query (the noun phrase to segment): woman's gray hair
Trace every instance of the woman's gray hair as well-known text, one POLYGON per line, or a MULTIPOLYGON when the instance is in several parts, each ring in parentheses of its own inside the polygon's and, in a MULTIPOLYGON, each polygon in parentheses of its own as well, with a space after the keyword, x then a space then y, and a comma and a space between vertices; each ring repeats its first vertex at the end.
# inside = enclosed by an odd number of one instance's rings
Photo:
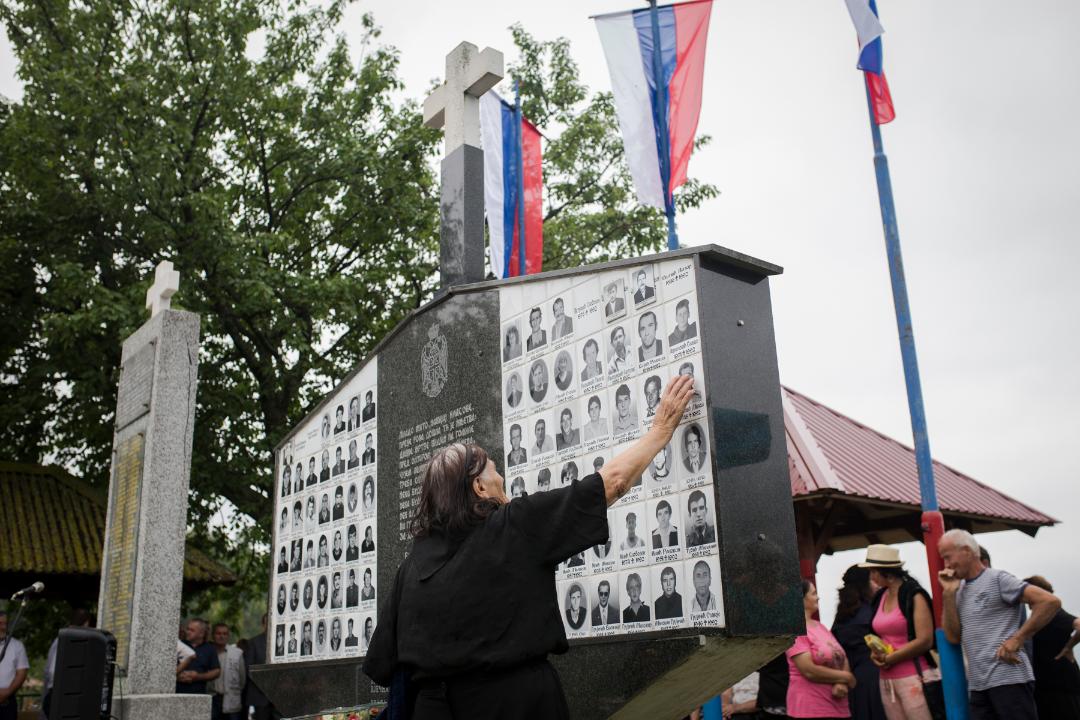
POLYGON ((953 529, 943 533, 942 540, 946 540, 958 547, 967 547, 977 558, 980 553, 980 545, 971 533, 962 529, 953 529))

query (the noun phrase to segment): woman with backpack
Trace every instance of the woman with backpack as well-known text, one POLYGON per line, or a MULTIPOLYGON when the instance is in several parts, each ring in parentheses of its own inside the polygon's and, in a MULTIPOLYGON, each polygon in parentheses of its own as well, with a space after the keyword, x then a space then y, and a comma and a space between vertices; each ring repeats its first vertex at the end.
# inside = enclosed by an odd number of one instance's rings
POLYGON ((870 580, 880 588, 872 602, 871 630, 892 650, 872 649, 871 658, 879 669, 880 695, 888 720, 932 720, 938 716, 934 710, 943 710, 940 695, 940 674, 930 652, 934 644, 934 623, 931 599, 926 590, 903 569, 898 550, 886 545, 870 545, 867 549, 866 561, 859 566, 870 570, 870 580))

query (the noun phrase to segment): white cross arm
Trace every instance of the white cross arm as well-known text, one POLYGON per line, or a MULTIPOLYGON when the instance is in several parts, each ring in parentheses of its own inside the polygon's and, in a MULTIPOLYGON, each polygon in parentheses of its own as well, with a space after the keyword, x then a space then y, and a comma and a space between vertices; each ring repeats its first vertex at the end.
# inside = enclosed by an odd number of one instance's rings
POLYGON ((481 52, 471 43, 463 42, 446 57, 446 80, 424 100, 423 119, 425 126, 438 129, 443 127, 447 154, 464 143, 479 147, 479 109, 478 98, 497 85, 503 76, 503 53, 488 47, 481 52))
POLYGON ((179 272, 174 270, 172 261, 162 261, 156 266, 154 281, 147 291, 146 298, 146 308, 151 311, 151 317, 155 316, 162 310, 169 309, 171 305, 171 297, 178 290, 179 282, 179 272))

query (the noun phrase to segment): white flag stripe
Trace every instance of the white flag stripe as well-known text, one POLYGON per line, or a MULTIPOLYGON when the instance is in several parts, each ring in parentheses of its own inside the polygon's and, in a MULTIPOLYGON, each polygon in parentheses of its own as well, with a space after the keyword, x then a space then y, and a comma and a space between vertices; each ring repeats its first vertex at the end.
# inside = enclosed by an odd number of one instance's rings
POLYGON ((884 30, 879 20, 869 6, 869 0, 845 0, 851 18, 857 33, 860 52, 875 39, 882 35, 884 30))
POLYGON ((481 142, 484 153, 484 183, 485 211, 488 219, 489 235, 489 257, 493 274, 498 278, 503 278, 505 253, 504 220, 503 150, 502 101, 494 91, 488 91, 480 99, 481 142))
POLYGON ((641 204, 663 210, 665 206, 660 175, 659 160, 647 79, 644 73, 639 42, 632 14, 626 14, 597 18, 596 23, 609 70, 618 119, 623 138, 626 157, 634 183, 638 199, 641 204))

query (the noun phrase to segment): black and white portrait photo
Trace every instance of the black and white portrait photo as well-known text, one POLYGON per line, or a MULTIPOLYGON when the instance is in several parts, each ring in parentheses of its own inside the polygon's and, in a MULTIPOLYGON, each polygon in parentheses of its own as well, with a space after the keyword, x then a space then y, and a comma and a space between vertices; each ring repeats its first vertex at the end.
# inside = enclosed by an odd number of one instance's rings
POLYGON ((637 572, 626 573, 624 586, 626 593, 625 605, 622 616, 624 624, 651 622, 651 608, 644 600, 645 592, 642 575, 637 572))
POLYGON ((540 307, 533 307, 529 314, 529 334, 526 341, 526 347, 527 351, 532 351, 547 346, 547 335, 546 331, 542 326, 543 313, 540 307))
POLYGON ((300 650, 301 656, 310 656, 313 652, 313 630, 311 621, 304 621, 302 627, 302 638, 300 650))
POLYGON ((507 375, 504 390, 504 397, 507 405, 512 411, 522 407, 523 389, 520 373, 515 371, 507 375))
POLYGON ((361 545, 361 553, 369 553, 374 552, 376 548, 374 540, 373 529, 372 525, 365 525, 364 534, 364 538, 361 545))
POLYGON ((347 621, 346 636, 345 635, 344 645, 346 648, 359 646, 359 638, 355 632, 355 619, 350 617, 347 621))
POLYGON ((290 587, 289 607, 292 612, 296 612, 299 606, 300 600, 300 587, 298 582, 294 581, 290 587))
POLYGON ((347 468, 352 469, 359 467, 360 463, 360 459, 358 451, 358 441, 354 438, 349 441, 348 449, 347 468))
POLYGON ((302 563, 303 539, 295 539, 291 545, 291 553, 290 572, 299 572, 302 568, 302 563))
POLYGON ((362 643, 361 650, 366 653, 370 645, 374 630, 374 621, 372 617, 369 616, 364 619, 363 628, 362 643))
POLYGON ((368 601, 375 600, 376 592, 373 582, 373 576, 372 569, 369 567, 364 569, 363 576, 363 585, 361 589, 361 601, 368 601))
POLYGON ((332 557, 334 562, 338 562, 342 559, 344 551, 344 544, 341 529, 334 531, 332 551, 332 557))
MULTIPOLYGON (((359 545, 357 525, 348 525, 347 532, 346 562, 350 562, 358 560, 360 550, 359 545)), ((373 542, 372 547, 373 550, 373 542)))
POLYGON ((509 482, 509 491, 508 495, 513 499, 529 496, 526 489, 524 477, 522 476, 516 476, 509 482))
POLYGON ((704 433, 699 423, 692 423, 684 427, 681 433, 682 461, 687 472, 694 475, 706 471, 707 451, 704 433))
POLYGON ((579 479, 579 469, 577 463, 571 460, 564 464, 560 472, 560 487, 564 487, 568 486, 579 479))
POLYGON ((651 545, 653 549, 660 549, 670 547, 679 547, 679 531, 677 526, 672 523, 673 510, 668 500, 664 499, 657 502, 654 507, 654 522, 651 534, 651 545))
POLYGON ((329 439, 331 432, 331 424, 330 415, 327 413, 322 416, 321 425, 321 437, 324 442, 329 439))
POLYGON ((631 391, 628 385, 624 383, 618 386, 615 392, 615 409, 612 420, 612 431, 615 436, 638 431, 639 420, 635 409, 631 391))
POLYGON ((608 373, 612 375, 633 369, 636 364, 630 354, 631 346, 624 327, 620 325, 615 327, 610 331, 608 347, 607 368, 608 373))
POLYGON ((319 609, 326 609, 328 600, 329 592, 328 578, 324 575, 323 575, 319 577, 317 584, 316 597, 317 605, 319 609))
POLYGON ((624 287, 622 279, 614 279, 604 285, 603 290, 603 298, 604 304, 603 308, 604 318, 609 321, 612 321, 622 317, 626 314, 626 310, 624 296, 624 287))
POLYGON ((708 497, 700 488, 690 492, 687 497, 687 516, 686 547, 691 548, 716 543, 716 532, 709 506, 708 497))
POLYGON ((278 573, 286 573, 290 571, 290 566, 289 559, 287 556, 287 552, 286 548, 283 544, 280 549, 277 570, 278 573))
POLYGON ((279 584, 277 592, 277 601, 276 605, 277 609, 277 614, 280 615, 285 612, 287 600, 287 592, 284 584, 279 584))
POLYGON ((697 323, 691 321, 691 301, 687 298, 682 298, 675 303, 673 328, 668 337, 670 347, 674 347, 698 336, 697 323))
POLYGON ((287 646, 287 650, 288 654, 296 654, 298 651, 298 643, 296 625, 291 623, 289 626, 289 638, 287 646))
POLYGON ((638 350, 638 360, 644 362, 663 357, 663 344, 657 333, 657 316, 652 310, 643 313, 638 317, 637 328, 639 341, 638 350))
POLYGON ((601 579, 596 585, 595 592, 596 602, 591 609, 591 625, 596 627, 620 623, 620 614, 618 604, 617 588, 613 588, 610 579, 601 579))
POLYGON ((303 560, 303 569, 315 568, 316 564, 316 556, 313 539, 307 539, 304 547, 303 560))
POLYGON ((294 492, 300 492, 304 486, 304 481, 303 466, 302 462, 297 462, 295 467, 294 482, 294 492))
POLYGON ((687 562, 694 592, 690 604, 690 614, 714 611, 718 610, 718 599, 713 588, 713 571, 710 561, 703 559, 694 562, 687 562))
POLYGON ((285 624, 279 624, 275 626, 275 634, 274 655, 277 657, 282 657, 285 653, 285 624))
POLYGON ((314 495, 308 497, 305 506, 305 519, 306 529, 310 531, 317 528, 318 524, 318 520, 316 508, 316 499, 314 495))
POLYGON ((517 321, 504 326, 503 335, 502 358, 504 363, 514 360, 520 357, 522 353, 521 330, 517 321))
POLYGON ((354 514, 357 509, 359 501, 359 494, 356 482, 350 482, 347 493, 347 510, 350 515, 354 514))
MULTIPOLYGON (((293 518, 292 527, 294 531, 299 530, 303 528, 303 509, 301 501, 298 500, 293 503, 293 518)), ((312 509, 314 512, 314 504, 312 501, 312 509)))
POLYGON ((327 626, 325 620, 320 619, 317 623, 316 626, 315 653, 320 655, 325 652, 327 645, 327 626))
POLYGON ((564 601, 564 612, 568 627, 572 630, 579 630, 584 626, 587 614, 586 605, 583 587, 580 583, 571 583, 567 589, 564 601))
POLYGON ((648 420, 654 417, 659 406, 660 398, 662 394, 663 384, 660 375, 652 374, 645 378, 642 384, 644 419, 648 420))
POLYGON ((556 355, 554 363, 554 382, 559 391, 567 391, 574 383, 573 359, 569 351, 563 350, 556 355))
POLYGON ((342 630, 340 617, 334 617, 331 623, 331 627, 330 648, 332 652, 339 652, 342 644, 342 630))
POLYGON ((603 544, 594 545, 591 550, 596 559, 602 560, 608 558, 611 552, 612 542, 610 538, 603 544))
POLYGON ((662 486, 672 484, 676 479, 672 465, 672 451, 670 443, 654 456, 644 474, 652 486, 662 486))
POLYGON ((639 533, 638 522, 638 511, 631 510, 624 515, 624 527, 622 530, 620 544, 620 550, 625 551, 638 549, 646 547, 646 543, 639 533))
POLYGON ((329 449, 324 449, 321 454, 321 467, 317 475, 315 472, 315 460, 313 456, 309 463, 310 473, 308 480, 308 486, 329 480, 331 476, 330 455, 329 449))
POLYGON ((659 578, 662 593, 653 602, 656 620, 684 617, 683 598, 677 590, 678 580, 676 571, 673 566, 668 565, 661 570, 659 578))
POLYGON ((348 429, 350 432, 360 427, 361 422, 360 413, 360 404, 358 396, 354 396, 349 400, 348 421, 348 429))
POLYGON ((343 605, 342 578, 341 572, 334 572, 332 575, 331 584, 330 605, 331 609, 340 609, 343 605))
POLYGON ((507 459, 506 464, 507 468, 523 465, 527 462, 527 453, 525 448, 521 446, 522 440, 522 429, 520 424, 515 423, 510 426, 509 431, 509 439, 511 448, 507 455, 507 459))
POLYGON ((582 362, 580 376, 581 382, 585 384, 591 381, 603 378, 603 366, 600 358, 601 354, 598 340, 595 337, 587 339, 581 347, 582 362))
POLYGON ((332 520, 338 520, 343 519, 345 514, 344 495, 344 489, 342 485, 335 488, 333 505, 332 510, 332 520))
POLYGON ((539 456, 552 452, 555 448, 553 439, 550 432, 549 421, 546 413, 533 420, 533 433, 534 441, 529 448, 529 454, 535 459, 539 456))
POLYGON ((347 577, 346 594, 346 607, 354 608, 359 606, 359 596, 360 590, 356 575, 356 570, 353 568, 349 568, 347 577))
POLYGON ((312 582, 309 578, 305 583, 303 587, 302 603, 305 610, 309 610, 311 609, 314 597, 314 587, 312 582))
POLYGON ((373 476, 369 475, 364 478, 362 486, 362 509, 365 515, 375 511, 375 480, 373 476))
POLYGON ((364 392, 364 402, 362 410, 362 421, 365 423, 375 419, 376 415, 376 404, 374 398, 374 391, 370 389, 364 392))
POLYGON ((330 522, 331 516, 329 494, 325 492, 320 495, 318 522, 322 525, 330 522))
POLYGON ((606 458, 602 455, 598 455, 593 457, 591 464, 592 466, 592 472, 596 473, 600 472, 606 461, 606 458))
POLYGON ((529 370, 529 393, 534 403, 539 404, 543 402, 547 395, 549 386, 549 372, 546 361, 541 358, 532 363, 529 370))
POLYGON ((601 440, 610 436, 608 421, 605 415, 600 392, 588 397, 585 403, 587 411, 587 417, 583 429, 584 441, 589 442, 601 440))
POLYGON ((374 464, 376 460, 376 451, 374 445, 374 435, 371 433, 367 433, 364 438, 364 449, 362 455, 362 464, 366 466, 374 464))
POLYGON ((281 491, 280 493, 281 497, 287 497, 292 491, 292 481, 291 483, 292 472, 291 467, 287 465, 284 469, 282 474, 281 491))
POLYGON ((289 518, 288 507, 283 507, 281 512, 278 531, 279 531, 279 535, 288 531, 289 527, 289 518))
POLYGON ((325 534, 319 536, 318 554, 317 567, 321 568, 325 567, 329 567, 330 563, 329 548, 329 544, 327 536, 325 534))
POLYGON ((557 341, 572 334, 573 330, 573 320, 565 312, 565 305, 563 297, 557 297, 552 304, 553 319, 552 328, 552 340, 557 341))
POLYGON ((537 473, 536 482, 536 493, 545 492, 551 489, 551 477, 552 473, 550 468, 545 468, 540 469, 537 473))
POLYGON ((556 436, 556 450, 570 449, 578 447, 581 443, 580 429, 575 427, 575 420, 573 411, 571 407, 564 407, 559 412, 559 430, 556 436))
POLYGON ((333 429, 335 434, 346 432, 347 426, 345 419, 345 406, 338 404, 335 410, 335 416, 333 429))
POLYGON ((655 284, 652 266, 645 266, 635 269, 632 274, 633 282, 633 300, 636 308, 647 305, 655 300, 655 284))

